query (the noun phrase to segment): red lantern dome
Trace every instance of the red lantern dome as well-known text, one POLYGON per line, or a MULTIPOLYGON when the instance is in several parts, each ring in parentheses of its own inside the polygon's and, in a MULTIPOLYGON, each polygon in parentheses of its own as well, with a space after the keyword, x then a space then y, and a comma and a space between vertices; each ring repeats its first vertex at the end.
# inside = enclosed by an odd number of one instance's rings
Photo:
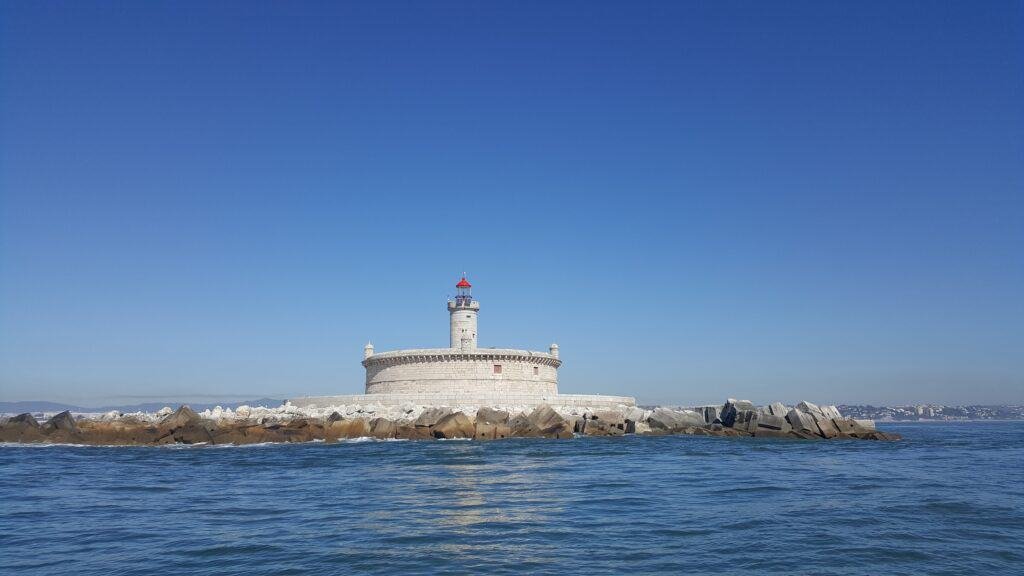
POLYGON ((464 273, 460 281, 456 284, 457 294, 455 301, 457 306, 467 306, 472 302, 471 285, 466 278, 465 273, 464 273))

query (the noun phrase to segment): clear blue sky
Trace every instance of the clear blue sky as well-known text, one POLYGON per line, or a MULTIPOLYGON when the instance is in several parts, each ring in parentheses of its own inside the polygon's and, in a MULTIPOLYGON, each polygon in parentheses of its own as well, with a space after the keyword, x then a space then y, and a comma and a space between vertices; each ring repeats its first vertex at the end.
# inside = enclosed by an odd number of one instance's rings
POLYGON ((1021 2, 114 2, 0 2, 0 398, 100 403, 135 398, 240 398, 362 392, 361 347, 371 339, 378 349, 447 346, 445 298, 465 269, 481 302, 480 345, 540 349, 557 340, 562 350, 561 391, 633 394, 642 402, 710 402, 733 396, 765 401, 995 403, 1024 401, 1024 22, 1021 2))

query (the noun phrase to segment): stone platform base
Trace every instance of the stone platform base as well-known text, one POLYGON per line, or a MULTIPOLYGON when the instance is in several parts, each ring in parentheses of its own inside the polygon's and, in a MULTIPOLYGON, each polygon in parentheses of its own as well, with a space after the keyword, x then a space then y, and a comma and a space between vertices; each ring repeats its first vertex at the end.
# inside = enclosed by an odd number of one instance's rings
POLYGON ((470 395, 466 394, 450 395, 428 394, 365 394, 294 398, 287 401, 291 404, 299 408, 313 406, 319 407, 350 405, 366 405, 399 406, 410 404, 421 406, 476 407, 504 407, 511 406, 534 407, 544 403, 553 407, 580 408, 616 408, 622 406, 635 406, 636 402, 634 397, 599 395, 565 394, 539 395, 489 394, 470 395))

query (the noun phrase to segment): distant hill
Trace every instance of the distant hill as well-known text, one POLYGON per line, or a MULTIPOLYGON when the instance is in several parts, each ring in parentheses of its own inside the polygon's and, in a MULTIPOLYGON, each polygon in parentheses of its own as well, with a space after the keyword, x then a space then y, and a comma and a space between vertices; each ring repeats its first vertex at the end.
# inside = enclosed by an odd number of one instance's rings
MULTIPOLYGON (((0 402, 0 413, 18 414, 28 412, 32 413, 45 412, 60 412, 66 410, 73 412, 107 412, 116 410, 122 412, 155 412, 166 406, 174 408, 183 403, 173 402, 149 402, 137 404, 123 404, 94 407, 86 407, 47 401, 19 401, 15 402, 0 402)), ((234 409, 241 405, 275 407, 281 405, 284 401, 279 399, 262 398, 257 400, 237 401, 184 403, 196 411, 200 411, 217 406, 234 409)))

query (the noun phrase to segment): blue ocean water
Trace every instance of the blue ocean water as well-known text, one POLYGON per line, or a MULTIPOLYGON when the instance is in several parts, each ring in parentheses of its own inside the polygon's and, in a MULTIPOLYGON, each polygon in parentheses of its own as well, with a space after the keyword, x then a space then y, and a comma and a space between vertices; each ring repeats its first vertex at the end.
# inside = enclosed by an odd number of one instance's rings
POLYGON ((0 569, 9 574, 106 574, 501 573, 638 573, 945 574, 1024 574, 1024 422, 888 424, 881 427, 905 435, 902 442, 835 441, 829 442, 683 437, 578 438, 573 440, 375 442, 217 447, 126 448, 6 445, 0 448, 0 569))

